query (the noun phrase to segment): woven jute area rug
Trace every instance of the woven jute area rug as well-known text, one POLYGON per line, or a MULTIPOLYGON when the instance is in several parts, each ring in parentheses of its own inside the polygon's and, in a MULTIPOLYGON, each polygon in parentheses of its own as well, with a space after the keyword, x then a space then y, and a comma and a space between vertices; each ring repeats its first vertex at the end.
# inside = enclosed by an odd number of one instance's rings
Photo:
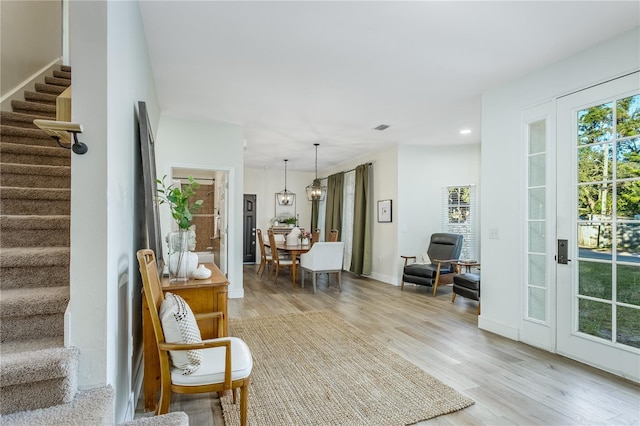
MULTIPOLYGON (((368 341, 367 337, 330 312, 323 311, 229 320, 229 334, 245 340, 252 351, 254 366, 249 391, 248 424, 255 425, 407 425, 472 406, 473 401, 433 377, 389 349, 368 341)), ((239 403, 234 406, 229 392, 221 401, 226 426, 239 425, 239 403)))

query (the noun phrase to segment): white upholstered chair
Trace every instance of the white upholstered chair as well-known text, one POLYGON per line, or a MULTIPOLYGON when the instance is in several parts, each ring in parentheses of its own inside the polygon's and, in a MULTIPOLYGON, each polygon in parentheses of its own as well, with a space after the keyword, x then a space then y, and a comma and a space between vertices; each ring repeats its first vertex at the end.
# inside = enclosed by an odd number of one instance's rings
POLYGON ((316 242, 308 252, 300 255, 300 266, 302 269, 301 287, 304 288, 305 276, 305 272, 312 272, 313 290, 316 294, 317 273, 336 273, 339 291, 341 288, 341 276, 344 251, 344 242, 316 242))

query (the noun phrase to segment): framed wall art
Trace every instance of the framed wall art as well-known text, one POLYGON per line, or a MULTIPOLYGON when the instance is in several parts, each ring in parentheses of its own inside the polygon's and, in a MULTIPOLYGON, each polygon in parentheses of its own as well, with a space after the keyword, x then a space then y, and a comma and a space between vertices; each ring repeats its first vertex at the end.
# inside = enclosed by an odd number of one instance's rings
POLYGON ((385 223, 392 222, 392 200, 378 200, 378 223, 385 223))

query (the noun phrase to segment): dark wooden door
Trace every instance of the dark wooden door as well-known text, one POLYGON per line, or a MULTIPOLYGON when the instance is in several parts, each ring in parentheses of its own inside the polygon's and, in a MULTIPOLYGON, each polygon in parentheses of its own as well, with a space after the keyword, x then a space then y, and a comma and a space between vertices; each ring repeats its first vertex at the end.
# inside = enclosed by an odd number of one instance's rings
POLYGON ((250 194, 244 194, 243 201, 243 263, 255 263, 256 255, 256 195, 250 194))

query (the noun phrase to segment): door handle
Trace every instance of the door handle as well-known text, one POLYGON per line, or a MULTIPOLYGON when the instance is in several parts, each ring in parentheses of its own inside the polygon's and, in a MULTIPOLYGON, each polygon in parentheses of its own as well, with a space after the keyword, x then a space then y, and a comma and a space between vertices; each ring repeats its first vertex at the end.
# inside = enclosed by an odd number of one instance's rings
POLYGON ((558 239, 557 246, 557 260, 558 264, 568 264, 571 260, 572 259, 568 259, 568 240, 564 239, 558 239))

